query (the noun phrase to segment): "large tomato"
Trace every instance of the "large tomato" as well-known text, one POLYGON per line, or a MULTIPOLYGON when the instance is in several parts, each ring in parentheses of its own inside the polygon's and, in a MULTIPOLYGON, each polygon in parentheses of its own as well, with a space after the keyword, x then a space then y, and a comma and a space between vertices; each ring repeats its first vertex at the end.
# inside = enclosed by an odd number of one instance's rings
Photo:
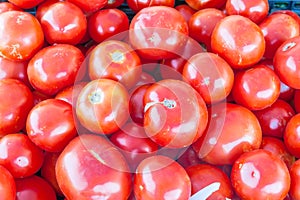
POLYGON ((0 192, 1 198, 5 199, 6 200, 15 200, 16 198, 16 186, 14 178, 10 172, 4 167, 0 165, 0 192))
POLYGON ((84 134, 72 140, 63 151, 59 157, 56 164, 56 175, 59 186, 67 199, 79 199, 83 200, 98 199, 110 199, 127 200, 130 193, 131 183, 131 177, 129 172, 129 168, 123 156, 117 149, 113 147, 111 143, 102 136, 84 134))

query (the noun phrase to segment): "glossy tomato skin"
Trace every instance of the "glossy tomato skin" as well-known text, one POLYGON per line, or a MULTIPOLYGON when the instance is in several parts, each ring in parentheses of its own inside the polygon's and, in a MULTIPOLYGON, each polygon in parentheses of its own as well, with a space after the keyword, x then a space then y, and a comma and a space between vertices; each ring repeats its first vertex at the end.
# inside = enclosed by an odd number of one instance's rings
POLYGON ((165 79, 167 80, 162 80, 151 85, 147 90, 144 96, 145 113, 144 118, 144 125, 147 135, 158 144, 161 146, 172 148, 180 148, 188 146, 197 140, 203 133, 207 125, 208 117, 206 104, 202 98, 191 86, 184 82, 179 80, 165 79))
POLYGON ((91 0, 87 1, 83 0, 68 0, 68 2, 70 2, 76 5, 80 8, 87 14, 94 12, 100 9, 105 7, 107 5, 108 1, 106 0, 91 0))
POLYGON ((210 120, 209 124, 206 130, 202 136, 192 145, 198 156, 204 161, 211 164, 218 165, 229 165, 233 164, 238 157, 245 152, 252 151, 259 148, 261 144, 262 136, 261 128, 257 119, 255 115, 251 111, 244 107, 236 104, 226 103, 220 103, 212 107, 209 118, 210 120))
POLYGON ((237 1, 233 0, 228 0, 226 3, 226 7, 225 7, 227 15, 241 15, 246 17, 250 19, 255 23, 258 24, 262 21, 268 16, 269 12, 269 5, 268 0, 251 0, 253 1, 241 0, 237 1))
POLYGON ((231 181, 236 192, 240 198, 245 199, 283 199, 287 196, 290 186, 290 178, 288 169, 284 162, 279 158, 266 150, 259 149, 254 151, 248 152, 243 154, 234 162, 231 174, 231 181), (270 172, 272 172, 272 176, 270 176, 270 172))
POLYGON ((269 58, 273 58, 276 51, 282 43, 289 39, 294 37, 299 36, 299 25, 297 21, 292 17, 289 15, 282 13, 276 13, 278 14, 274 14, 270 15, 262 21, 259 25, 263 33, 265 39, 266 45, 266 50, 264 54, 264 57, 269 58), (277 31, 280 26, 280 31, 277 31))
POLYGON ((197 41, 202 43, 205 44, 207 50, 211 52, 211 35, 217 23, 226 16, 221 10, 214 8, 205 8, 207 9, 202 9, 198 11, 192 15, 188 22, 189 30, 189 36, 196 40, 197 41))
POLYGON ((289 121, 286 126, 286 128, 283 136, 284 142, 289 152, 297 158, 299 158, 300 156, 300 133, 299 135, 300 129, 300 115, 299 113, 295 115, 289 120, 289 121))
POLYGON ((141 161, 146 158, 155 155, 155 154, 158 150, 159 146, 149 138, 147 136, 143 127, 133 122, 129 122, 123 126, 120 130, 112 134, 111 138, 110 136, 110 141, 117 147, 118 147, 126 159, 132 172, 134 172, 141 161))
POLYGON ((274 69, 276 73, 282 82, 293 88, 298 89, 300 89, 300 63, 298 59, 300 57, 298 52, 300 47, 300 36, 298 36, 287 40, 283 43, 279 47, 276 52, 273 59, 274 69))
POLYGON ((25 84, 18 80, 14 79, 2 79, 0 82, 0 96, 1 100, 0 115, 0 137, 11 133, 15 133, 21 130, 25 126, 27 116, 29 112, 33 106, 33 96, 29 88, 25 84))
POLYGON ((116 131, 125 124, 129 117, 128 108, 129 96, 127 91, 124 86, 120 83, 113 80, 107 79, 97 79, 90 82, 83 88, 78 97, 76 108, 76 115, 82 126, 95 133, 102 134, 110 134, 116 131))
POLYGON ((58 93, 56 94, 55 99, 59 99, 64 101, 68 103, 74 107, 75 109, 76 105, 78 96, 81 91, 87 84, 87 82, 78 82, 80 83, 76 83, 72 86, 70 86, 64 89, 58 93))
POLYGON ((65 147, 73 138, 77 136, 77 132, 76 129, 72 110, 72 106, 68 103, 64 101, 56 99, 48 99, 41 102, 34 106, 28 115, 26 125, 26 131, 29 137, 37 146, 46 151, 53 152, 58 152, 62 151, 65 147))
POLYGON ((55 95, 61 90, 69 86, 73 85, 76 79, 80 76, 76 73, 80 73, 81 65, 84 60, 84 56, 80 50, 76 47, 72 45, 66 44, 58 44, 46 47, 39 51, 30 61, 28 65, 27 72, 29 80, 32 86, 38 91, 45 94, 50 96, 55 95))
POLYGON ((62 1, 60 0, 45 0, 36 7, 35 17, 40 21, 41 18, 48 9, 48 7, 55 3, 62 1))
POLYGON ((220 57, 216 54, 208 52, 204 52, 202 53, 196 54, 190 58, 184 66, 182 74, 186 81, 196 90, 197 90, 207 104, 212 104, 224 100, 230 93, 233 86, 234 78, 234 74, 232 69, 228 63, 224 59, 220 57))
POLYGON ((126 35, 122 32, 128 31, 129 27, 129 20, 126 14, 126 13, 121 10, 114 8, 111 8, 100 10, 92 14, 88 19, 88 31, 90 35, 93 40, 99 43, 107 39, 113 38, 115 36, 119 34, 121 40, 126 35))
POLYGON ((264 109, 256 111, 254 111, 254 113, 259 121, 261 126, 263 135, 266 136, 270 136, 279 138, 283 139, 283 135, 286 125, 290 119, 295 113, 294 109, 292 108, 290 104, 282 100, 279 99, 276 101, 270 106, 264 109))
POLYGON ((295 157, 289 153, 283 141, 284 140, 282 140, 278 138, 268 136, 264 136, 262 139, 261 147, 259 148, 269 151, 280 158, 286 164, 289 169, 295 161, 295 157))
POLYGON ((0 165, 0 192, 1 198, 5 199, 6 200, 15 200, 16 198, 16 186, 14 178, 10 172, 4 167, 0 165))
POLYGON ((44 1, 45 0, 25 0, 27 1, 19 0, 9 0, 9 2, 23 9, 28 9, 33 8, 39 4, 40 3, 44 1))
POLYGON ((0 34, 1 39, 0 44, 0 51, 1 55, 9 59, 23 61, 28 60, 43 46, 44 42, 44 34, 41 26, 37 19, 32 15, 26 12, 20 11, 9 11, 0 14, 0 26, 6 28, 1 29, 0 34), (21 29, 23 31, 17 31, 21 29))
POLYGON ((0 2, 0 13, 2 13, 8 11, 16 10, 17 11, 21 11, 23 10, 12 3, 8 2, 0 2))
POLYGON ((222 19, 215 27, 212 33, 211 40, 211 47, 213 52, 218 54, 222 57, 234 68, 240 69, 249 67, 255 64, 260 61, 264 54, 265 50, 265 41, 263 33, 258 25, 257 25, 249 19, 240 15, 231 15, 222 19))
POLYGON ((130 47, 127 43, 121 41, 113 40, 109 40, 101 43, 96 46, 92 51, 89 58, 88 71, 90 79, 93 80, 101 78, 106 78, 118 81, 123 84, 126 88, 130 88, 134 86, 137 82, 139 78, 142 71, 140 58, 139 57, 135 50, 130 47))
POLYGON ((177 11, 178 10, 185 19, 188 22, 191 17, 196 11, 197 10, 195 10, 189 6, 185 4, 180 4, 182 5, 178 5, 174 7, 177 11))
POLYGON ((189 198, 191 194, 191 182, 189 177, 184 168, 176 162, 168 157, 160 155, 156 155, 145 159, 140 163, 135 173, 133 190, 135 195, 136 200, 141 200, 164 199, 185 200, 189 198))
POLYGON ((181 154, 176 161, 186 169, 188 167, 199 164, 204 163, 198 156, 198 155, 195 150, 194 150, 192 146, 190 146, 181 154))
POLYGON ((196 10, 199 10, 207 8, 215 8, 219 9, 223 7, 225 5, 226 1, 227 0, 199 0, 201 1, 193 0, 187 0, 186 3, 191 7, 196 10))
POLYGON ((79 43, 83 38, 87 30, 87 20, 84 14, 80 8, 73 4, 69 2, 57 2, 49 6, 40 18, 40 22, 44 32, 46 41, 50 44, 59 43, 70 44, 74 45, 79 43), (66 12, 69 15, 65 15, 66 12))
POLYGON ((298 160, 292 164, 290 171, 291 181, 291 185, 290 189, 289 194, 290 195, 292 199, 299 199, 300 197, 300 160, 298 160))
POLYGON ((188 34, 188 25, 183 16, 174 8, 169 7, 165 6, 151 6, 143 9, 134 16, 130 24, 129 31, 129 40, 132 45, 138 52, 141 57, 146 58, 152 60, 158 60, 162 59, 173 58, 180 54, 186 43, 188 34), (177 42, 170 42, 175 41, 177 42))
POLYGON ((97 197, 97 198, 116 199, 125 200, 129 197, 131 188, 131 178, 128 166, 122 154, 105 138, 101 136, 84 134, 74 139, 73 139, 63 151, 59 157, 56 164, 56 175, 59 186, 67 199, 79 199, 86 200, 97 197))
POLYGON ((41 168, 44 158, 43 151, 39 148, 29 139, 27 135, 20 133, 16 133, 14 134, 10 134, 3 137, 0 141, 1 156, 0 157, 0 165, 6 167, 15 178, 21 178, 30 176, 34 174, 41 168))
POLYGON ((150 0, 145 1, 139 0, 127 0, 128 7, 134 12, 136 13, 143 9, 143 8, 155 6, 163 6, 174 7, 175 4, 175 0, 154 0, 150 1, 150 0))
POLYGON ((187 172, 191 180, 192 186, 192 195, 193 195, 198 192, 212 184, 219 184, 219 186, 215 188, 217 190, 215 191, 209 191, 203 196, 202 197, 208 200, 219 199, 225 199, 227 198, 232 199, 233 195, 233 191, 229 177, 220 169, 212 165, 206 164, 196 164, 198 165, 191 166, 187 168, 186 169, 187 172))
POLYGON ((56 200, 57 198, 54 190, 50 184, 44 179, 36 175, 20 179, 16 179, 16 186, 17 190, 16 197, 17 195, 16 200, 24 200, 28 199, 33 200, 41 200, 39 199, 48 200, 56 200))
POLYGON ((249 69, 238 72, 235 76, 234 83, 232 90, 232 94, 234 99, 237 103, 246 107, 251 110, 260 110, 272 105, 279 97, 280 93, 280 80, 273 70, 264 65, 256 65, 249 69), (264 74, 264 76, 261 75, 264 74))

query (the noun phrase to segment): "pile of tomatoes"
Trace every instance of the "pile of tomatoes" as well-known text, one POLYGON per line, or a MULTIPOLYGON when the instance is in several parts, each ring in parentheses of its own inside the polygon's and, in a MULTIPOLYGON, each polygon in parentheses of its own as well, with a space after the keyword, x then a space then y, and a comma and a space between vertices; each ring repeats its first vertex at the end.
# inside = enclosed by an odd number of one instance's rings
POLYGON ((178 4, 174 0, 154 1, 130 0, 89 0, 11 0, 0 3, 0 198, 7 200, 53 200, 57 199, 74 200, 158 200, 249 199, 300 200, 300 17, 291 10, 280 10, 270 14, 268 0, 186 0, 178 4), (132 14, 132 17, 121 8, 125 3, 132 14), (27 10, 34 9, 36 13, 30 14, 27 10))

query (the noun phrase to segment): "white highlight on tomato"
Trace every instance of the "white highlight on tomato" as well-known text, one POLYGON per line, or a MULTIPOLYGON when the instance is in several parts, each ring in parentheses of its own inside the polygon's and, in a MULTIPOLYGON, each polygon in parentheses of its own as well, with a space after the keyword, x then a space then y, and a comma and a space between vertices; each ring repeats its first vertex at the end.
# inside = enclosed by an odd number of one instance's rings
POLYGON ((220 188, 221 183, 219 182, 215 182, 207 186, 200 190, 192 196, 191 197, 189 200, 198 200, 203 199, 203 200, 208 198, 210 196, 215 192, 219 190, 220 188))

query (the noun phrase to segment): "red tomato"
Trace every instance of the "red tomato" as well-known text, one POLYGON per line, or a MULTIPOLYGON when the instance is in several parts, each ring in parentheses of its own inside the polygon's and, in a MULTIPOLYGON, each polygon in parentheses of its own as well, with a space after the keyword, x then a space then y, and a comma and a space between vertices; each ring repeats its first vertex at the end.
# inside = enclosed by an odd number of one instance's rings
POLYGON ((226 13, 229 15, 241 15, 248 18, 254 22, 254 23, 258 24, 266 18, 269 13, 269 5, 268 0, 250 0, 252 1, 244 0, 230 0, 226 1, 226 13))
POLYGON ((140 59, 136 52, 126 43, 121 41, 113 40, 108 40, 97 45, 92 51, 90 55, 88 67, 90 80, 93 80, 101 78, 105 78, 112 79, 116 81, 120 81, 125 87, 130 88, 134 86, 137 82, 139 78, 142 71, 140 59))
POLYGON ((205 44, 207 50, 211 51, 211 37, 213 30, 218 22, 226 16, 222 11, 215 8, 205 8, 207 9, 202 9, 193 14, 188 22, 189 30, 189 34, 192 38, 201 43, 205 44))
POLYGON ((260 110, 268 107, 272 105, 278 98, 280 94, 280 80, 272 69, 264 65, 258 65, 246 70, 238 72, 235 76, 234 83, 232 90, 232 94, 234 99, 237 103, 246 107, 251 110, 260 110))
POLYGON ((71 86, 70 86, 64 89, 58 93, 55 97, 55 99, 59 99, 64 101, 70 104, 75 108, 76 104, 77 104, 77 100, 78 96, 81 91, 87 84, 87 82, 79 82, 71 86))
POLYGON ((238 15, 231 15, 222 19, 215 27, 212 33, 211 40, 211 45, 212 51, 218 54, 226 60, 232 67, 240 69, 248 67, 253 65, 260 61, 265 51, 265 41, 263 33, 258 25, 257 25, 249 19, 245 17, 238 15))
POLYGON ((33 99, 34 105, 35 105, 41 102, 42 101, 47 99, 52 98, 52 97, 39 92, 35 90, 31 93, 33 94, 33 99))
POLYGON ((259 148, 269 151, 280 158, 283 162, 284 161, 288 168, 292 167, 291 166, 295 161, 295 157, 289 153, 283 141, 277 138, 273 137, 266 136, 262 138, 262 140, 261 147, 259 148))
POLYGON ((234 188, 239 197, 243 199, 283 199, 287 196, 290 186, 290 178, 288 169, 284 162, 278 157, 266 150, 260 149, 249 152, 243 154, 234 162, 231 174, 231 181, 234 188))
POLYGON ((288 122, 286 126, 285 131, 283 136, 284 142, 289 152, 293 155, 298 158, 300 158, 300 115, 299 113, 295 115, 288 121, 288 122))
POLYGON ((101 9, 102 8, 103 8, 107 5, 108 1, 109 0, 88 0, 90 1, 82 0, 66 0, 68 1, 75 4, 76 5, 88 14, 89 13, 91 13, 101 9))
POLYGON ((129 20, 126 14, 126 13, 121 10, 114 8, 109 8, 107 9, 100 10, 92 14, 88 19, 88 31, 90 35, 93 40, 99 43, 107 39, 110 39, 118 36, 122 36, 118 39, 124 39, 121 37, 125 36, 124 32, 129 30, 129 20))
POLYGON ((183 4, 175 6, 175 9, 179 11, 184 18, 185 18, 186 22, 188 22, 191 17, 196 11, 197 10, 195 10, 189 6, 185 4, 183 4))
POLYGON ((266 50, 264 54, 264 57, 269 58, 273 58, 276 51, 282 43, 289 39, 294 37, 299 36, 299 25, 297 21, 292 17, 289 15, 281 13, 276 13, 278 14, 274 14, 270 15, 262 21, 259 25, 263 33, 265 39, 266 45, 266 50), (280 29, 280 31, 277 30, 280 29))
POLYGON ((58 158, 60 154, 60 152, 58 153, 45 152, 43 165, 42 166, 40 172, 41 177, 48 181, 49 183, 53 188, 58 196, 63 196, 63 195, 60 188, 59 188, 56 177, 55 168, 56 163, 58 158))
POLYGON ((23 9, 28 9, 33 8, 39 4, 40 3, 44 1, 45 0, 7 0, 11 3, 23 9))
POLYGON ((40 199, 47 200, 57 200, 56 195, 54 190, 50 184, 45 180, 42 178, 38 176, 35 175, 33 176, 20 179, 16 179, 16 185, 17 191, 16 196, 17 196, 16 200, 42 200, 40 199))
POLYGON ((294 96, 293 101, 294 99, 294 107, 297 113, 300 113, 300 90, 296 90, 294 96))
POLYGON ((41 168, 44 158, 43 151, 39 148, 29 139, 27 135, 20 133, 13 134, 9 134, 1 138, 0 143, 0 164, 9 170, 12 175, 16 178, 21 178, 30 176, 36 173, 41 168))
POLYGON ((25 127, 26 119, 29 112, 33 106, 33 96, 29 88, 25 84, 18 80, 14 79, 2 79, 0 82, 0 97, 1 101, 0 108, 0 137, 11 133, 15 133, 21 130, 25 127))
POLYGON ((49 7, 50 6, 55 3, 62 1, 63 0, 45 0, 37 6, 36 9, 35 17, 40 21, 41 18, 48 9, 49 7))
POLYGON ((126 0, 109 0, 105 6, 104 8, 117 8, 121 6, 125 1, 126 0))
POLYGON ((202 195, 197 198, 199 199, 205 199, 209 200, 222 199, 232 199, 233 195, 233 191, 232 189, 230 180, 224 172, 218 168, 212 165, 206 164, 196 164, 198 165, 191 166, 187 168, 186 169, 187 172, 191 180, 192 188, 192 195, 193 195, 202 190, 202 195))
POLYGON ((298 54, 300 47, 300 36, 299 36, 292 38, 285 41, 277 50, 275 54, 273 59, 274 69, 276 73, 282 82, 293 88, 298 89, 300 89, 300 60, 299 62, 300 57, 299 52, 298 54))
POLYGON ((196 141, 203 133, 206 127, 208 120, 207 108, 201 96, 189 85, 183 81, 168 79, 166 80, 162 80, 151 85, 147 90, 144 96, 145 113, 144 116, 144 125, 147 135, 158 144, 163 147, 178 148, 186 147, 196 141))
POLYGON ((271 13, 271 14, 282 13, 289 15, 295 19, 298 23, 300 26, 300 17, 295 11, 289 10, 283 10, 279 9, 281 10, 277 10, 271 13))
POLYGON ((221 165, 233 164, 238 157, 245 152, 252 151, 259 148, 261 144, 262 136, 261 128, 257 119, 253 113, 246 108, 239 105, 227 103, 221 103, 213 106, 210 110, 210 121, 208 126, 205 132, 202 137, 193 144, 193 147, 198 154, 199 158, 210 164, 221 165))
POLYGON ((185 2, 191 7, 196 10, 199 10, 207 8, 216 8, 220 9, 221 8, 225 5, 226 1, 227 0, 186 0, 185 2))
POLYGON ((215 103, 225 99, 229 94, 233 86, 234 78, 234 74, 232 69, 227 62, 216 54, 208 52, 204 52, 202 53, 196 54, 190 58, 184 66, 182 74, 186 81, 196 90, 197 90, 207 104, 215 103))
POLYGON ((116 131, 125 124, 128 119, 129 115, 128 110, 129 96, 127 91, 123 85, 118 82, 108 79, 96 79, 96 80, 89 82, 81 91, 78 97, 76 109, 76 114, 82 126, 95 133, 104 134, 110 134, 116 131))
POLYGON ((130 24, 129 35, 130 42, 133 46, 143 58, 154 60, 158 60, 162 59, 173 58, 180 54, 186 43, 188 34, 188 27, 187 23, 182 15, 174 8, 169 7, 165 6, 151 6, 143 9, 134 16, 130 24))
POLYGON ((279 99, 276 101, 270 106, 264 109, 256 111, 254 111, 254 113, 258 119, 260 123, 262 130, 263 135, 266 136, 271 136, 279 138, 283 138, 283 134, 287 123, 294 114, 295 116, 295 112, 293 109, 290 105, 290 104, 282 100, 279 99))
POLYGON ((163 199, 182 200, 186 200, 190 198, 191 192, 191 182, 189 177, 183 167, 173 160, 165 156, 158 155, 156 156, 148 157, 141 162, 138 167, 134 179, 134 185, 133 189, 135 196, 136 200, 144 200, 163 199))
POLYGON ((0 51, 1 55, 7 58, 14 60, 19 60, 21 61, 28 60, 43 46, 44 42, 44 34, 41 26, 37 19, 32 15, 26 12, 20 11, 8 11, 0 14, 0 27, 5 27, 0 30, 0 51))
POLYGON ((63 89, 74 84, 76 78, 82 75, 78 74, 84 59, 84 55, 82 53, 79 49, 72 45, 66 44, 56 44, 42 49, 31 59, 28 65, 27 71, 29 80, 32 86, 38 91, 47 95, 54 95, 63 89))
POLYGON ((184 151, 185 152, 181 154, 176 161, 185 168, 186 168, 190 166, 196 165, 205 162, 201 160, 198 156, 196 152, 193 148, 194 147, 190 146, 184 151))
POLYGON ((291 167, 290 169, 291 183, 289 194, 291 197, 291 199, 299 199, 300 197, 300 160, 297 160, 291 167))
POLYGON ((149 0, 143 1, 145 0, 127 0, 126 2, 128 6, 132 11, 136 13, 143 9, 143 8, 157 6, 161 6, 174 7, 175 4, 175 0, 149 0))
POLYGON ((16 10, 17 11, 21 11, 23 10, 12 3, 8 2, 0 2, 0 13, 4 13, 3 12, 16 10))
POLYGON ((110 199, 127 200, 130 194, 131 188, 131 178, 128 166, 122 154, 107 140, 103 137, 95 135, 88 135, 84 134, 72 140, 63 151, 59 157, 56 164, 56 175, 59 186, 67 199, 78 199, 82 200, 99 199, 110 199))
POLYGON ((68 2, 59 2, 51 4, 49 7, 48 6, 41 17, 40 15, 40 22, 44 32, 46 41, 50 44, 58 43, 71 44, 75 45, 79 43, 84 37, 87 30, 87 20, 83 12, 80 8, 73 4, 68 2))
POLYGON ((73 116, 72 107, 69 103, 58 99, 48 99, 41 102, 34 106, 28 115, 26 125, 26 131, 28 135, 32 142, 42 149, 51 152, 58 152, 62 151, 65 147, 73 138, 77 136, 77 133, 73 116))
POLYGON ((15 200, 16 198, 16 186, 14 178, 10 172, 4 167, 0 165, 0 195, 2 199, 9 200, 15 200))
POLYGON ((147 136, 143 127, 139 125, 132 122, 130 122, 125 125, 118 131, 114 133, 113 134, 110 138, 110 140, 114 145, 118 147, 123 154, 127 161, 132 172, 135 172, 136 168, 142 160, 148 157, 155 155, 159 147, 158 145, 149 138, 147 136))

